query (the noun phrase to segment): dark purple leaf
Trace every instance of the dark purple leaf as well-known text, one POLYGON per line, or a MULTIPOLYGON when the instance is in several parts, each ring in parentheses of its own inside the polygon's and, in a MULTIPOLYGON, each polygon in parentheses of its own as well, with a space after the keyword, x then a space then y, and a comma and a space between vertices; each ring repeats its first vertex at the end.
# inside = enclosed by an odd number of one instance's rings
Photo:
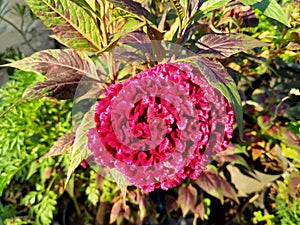
POLYGON ((199 41, 197 45, 199 49, 197 53, 218 58, 225 58, 237 53, 248 50, 258 47, 267 46, 267 44, 253 38, 249 36, 242 34, 207 34, 202 37, 199 41))
POLYGON ((178 204, 179 204, 182 211, 184 217, 186 216, 189 211, 190 210, 195 207, 195 206, 197 202, 197 190, 191 185, 187 185, 189 186, 183 187, 181 186, 178 190, 178 204))

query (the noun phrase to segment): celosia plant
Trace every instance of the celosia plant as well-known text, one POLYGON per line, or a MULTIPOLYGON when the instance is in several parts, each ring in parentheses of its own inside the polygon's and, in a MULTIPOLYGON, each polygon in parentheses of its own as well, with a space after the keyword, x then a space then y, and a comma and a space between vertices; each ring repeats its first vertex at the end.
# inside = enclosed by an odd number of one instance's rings
POLYGON ((89 129, 89 148, 94 154, 94 158, 99 164, 111 168, 115 168, 123 173, 129 181, 147 191, 152 191, 156 188, 168 189, 170 187, 180 184, 182 180, 188 178, 197 179, 213 155, 227 148, 232 134, 234 119, 234 114, 230 104, 220 92, 212 87, 198 70, 186 63, 167 63, 158 65, 141 73, 125 82, 111 85, 107 90, 104 97, 97 103, 95 116, 96 128, 89 129))

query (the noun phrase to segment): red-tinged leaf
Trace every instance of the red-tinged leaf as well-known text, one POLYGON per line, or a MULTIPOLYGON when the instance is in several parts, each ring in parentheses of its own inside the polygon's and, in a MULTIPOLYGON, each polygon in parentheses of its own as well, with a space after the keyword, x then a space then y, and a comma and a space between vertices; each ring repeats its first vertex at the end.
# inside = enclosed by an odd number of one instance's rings
POLYGON ((300 135, 295 134, 294 132, 284 127, 280 127, 279 130, 278 134, 278 138, 282 140, 282 141, 286 146, 296 150, 298 153, 299 155, 300 153, 300 148, 299 143, 300 139, 300 135))
POLYGON ((139 21, 135 19, 129 19, 122 27, 119 31, 112 35, 112 39, 110 41, 108 45, 99 52, 100 53, 113 49, 117 44, 119 40, 127 34, 135 31, 142 27, 146 24, 144 21, 139 21))
POLYGON ((240 139, 243 139, 243 114, 241 101, 237 87, 234 81, 227 71, 222 65, 221 63, 213 61, 203 57, 193 56, 183 60, 182 61, 191 63, 195 68, 198 68, 212 86, 220 91, 227 99, 230 102, 235 114, 236 121, 238 126, 240 139))
POLYGON ((195 206, 192 210, 192 211, 196 216, 201 217, 199 218, 203 221, 205 218, 205 209, 204 204, 205 203, 201 202, 195 206))
POLYGON ((221 183, 221 187, 223 191, 224 195, 225 196, 229 198, 234 200, 235 202, 239 204, 239 201, 237 197, 237 194, 235 190, 230 183, 225 180, 224 178, 220 177, 221 183))
POLYGON ((75 137, 75 133, 73 130, 72 132, 64 135, 58 139, 52 147, 49 152, 48 152, 40 158, 38 159, 41 160, 48 157, 53 156, 59 155, 68 154, 71 152, 71 148, 74 142, 75 137))
POLYGON ((114 223, 118 218, 122 218, 123 217, 129 219, 130 213, 130 207, 123 204, 122 200, 120 200, 115 203, 114 204, 111 211, 110 218, 110 224, 114 223))
POLYGON ((100 37, 100 32, 96 20, 89 15, 83 8, 79 6, 75 3, 69 0, 26 0, 26 2, 32 10, 43 22, 46 26, 52 29, 55 35, 51 36, 61 43, 73 49, 91 52, 98 52, 102 47, 100 37))
MULTIPOLYGON (((240 165, 244 167, 248 170, 251 171, 251 169, 249 165, 246 161, 240 154, 235 151, 236 150, 234 149, 239 147, 232 144, 224 151, 216 154, 215 159, 218 163, 223 164, 226 162, 228 162, 234 165, 240 165)), ((244 152, 246 152, 245 150, 244 152)), ((242 151, 241 153, 243 153, 242 151)))
POLYGON ((186 216, 190 209, 191 210, 196 205, 197 201, 197 190, 191 185, 187 185, 189 186, 183 187, 181 186, 178 190, 178 203, 180 206, 184 217, 186 216))
POLYGON ((46 95, 50 92, 51 96, 63 99, 73 98, 79 82, 83 82, 91 84, 95 83, 101 89, 102 84, 98 77, 95 65, 88 57, 86 54, 69 49, 65 50, 47 50, 35 53, 29 57, 18 61, 3 65, 4 66, 11 66, 23 70, 33 72, 38 72, 44 74, 48 80, 33 85, 28 88, 24 94, 25 99, 29 99, 42 97, 46 95), (86 78, 83 81, 82 78, 86 78))
POLYGON ((32 72, 36 72, 44 74, 47 78, 51 78, 56 77, 67 75, 76 75, 84 77, 88 77, 93 79, 97 79, 97 74, 95 66, 91 59, 87 55, 83 53, 68 49, 64 50, 60 50, 46 50, 35 53, 29 57, 7 64, 0 66, 8 66, 16 68, 22 70, 32 72))
POLYGON ((251 37, 243 34, 209 34, 202 36, 197 45, 199 49, 197 53, 218 58, 225 58, 237 53, 248 50, 258 47, 266 46, 267 44, 251 37))
POLYGON ((228 182, 216 172, 211 169, 208 169, 202 173, 200 177, 196 180, 196 184, 205 191, 215 197, 219 199, 223 205, 224 200, 223 196, 225 196, 232 199, 238 203, 239 202, 237 197, 236 192, 229 182, 228 182))
POLYGON ((156 20, 155 16, 142 6, 141 3, 131 0, 107 0, 110 2, 115 5, 115 6, 120 8, 123 10, 138 16, 144 19, 148 20, 154 24, 156 24, 156 20))
POLYGON ((213 171, 209 169, 209 170, 204 171, 201 175, 196 181, 196 183, 198 186, 209 194, 219 199, 223 205, 224 200, 223 196, 223 192, 221 188, 221 180, 219 175, 213 171))
POLYGON ((58 99, 73 99, 79 83, 81 79, 81 77, 76 75, 72 76, 68 75, 69 76, 57 77, 53 78, 43 82, 39 82, 28 87, 23 94, 23 98, 27 100, 31 100, 41 98, 45 96, 49 96, 54 97, 58 99))
POLYGON ((139 189, 137 191, 138 196, 137 196, 139 208, 138 216, 139 214, 139 220, 137 224, 143 224, 143 222, 147 214, 147 195, 139 189))

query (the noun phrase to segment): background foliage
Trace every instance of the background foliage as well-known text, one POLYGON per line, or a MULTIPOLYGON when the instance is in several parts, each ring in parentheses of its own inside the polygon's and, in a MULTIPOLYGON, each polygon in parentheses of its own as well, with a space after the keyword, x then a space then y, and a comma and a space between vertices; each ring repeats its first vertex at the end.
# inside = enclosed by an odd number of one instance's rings
MULTIPOLYGON (((299 224, 300 147, 299 64, 300 27, 299 2, 290 0, 234 1, 227 0, 193 1, 148 1, 141 3, 137 1, 43 0, 25 1, 36 16, 40 18, 53 32, 53 38, 63 45, 62 49, 41 51, 19 61, 13 61, 8 65, 18 69, 8 70, 10 81, 0 88, 0 113, 10 110, 1 118, 0 129, 0 169, 1 174, 0 191, 0 224, 151 224, 272 224, 299 224), (89 128, 91 121, 85 118, 77 126, 71 121, 73 98, 77 86, 82 78, 95 83, 98 90, 104 89, 107 83, 114 83, 135 73, 131 70, 118 70, 108 52, 130 38, 149 40, 165 40, 184 46, 197 53, 204 65, 210 69, 217 82, 210 82, 230 100, 235 109, 239 129, 235 129, 235 136, 228 150, 216 156, 213 162, 200 178, 194 181, 188 179, 180 186, 166 191, 158 190, 148 194, 131 186, 125 187, 112 181, 112 177, 102 178, 84 162, 89 152, 82 150, 86 143, 84 131, 89 128)), ((153 46, 159 63, 161 53, 158 46, 153 46)))

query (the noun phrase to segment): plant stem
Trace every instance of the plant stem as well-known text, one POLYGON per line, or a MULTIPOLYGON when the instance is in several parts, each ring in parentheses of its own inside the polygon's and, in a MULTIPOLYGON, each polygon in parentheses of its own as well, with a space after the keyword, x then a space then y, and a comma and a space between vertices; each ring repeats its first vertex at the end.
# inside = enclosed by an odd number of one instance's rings
POLYGON ((10 25, 21 35, 24 40, 26 44, 30 49, 30 50, 34 52, 37 51, 30 43, 26 37, 26 36, 22 31, 21 29, 20 29, 14 24, 13 23, 2 16, 0 16, 0 20, 2 20, 10 25))

